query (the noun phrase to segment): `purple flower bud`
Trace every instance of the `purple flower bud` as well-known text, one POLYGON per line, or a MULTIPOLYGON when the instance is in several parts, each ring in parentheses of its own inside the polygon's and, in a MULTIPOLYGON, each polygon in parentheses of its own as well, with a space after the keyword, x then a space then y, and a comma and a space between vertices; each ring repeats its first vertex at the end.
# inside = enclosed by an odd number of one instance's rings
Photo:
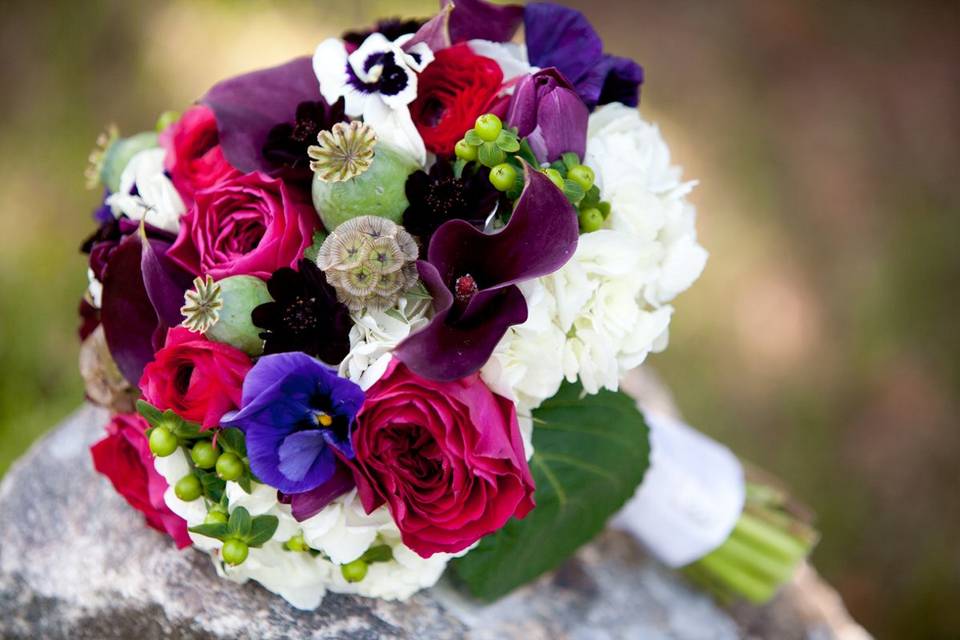
POLYGON ((526 138, 538 160, 542 162, 552 162, 567 152, 573 152, 582 158, 585 152, 589 111, 572 86, 556 68, 547 68, 525 78, 518 85, 511 100, 506 117, 507 126, 517 127, 519 136, 526 138))

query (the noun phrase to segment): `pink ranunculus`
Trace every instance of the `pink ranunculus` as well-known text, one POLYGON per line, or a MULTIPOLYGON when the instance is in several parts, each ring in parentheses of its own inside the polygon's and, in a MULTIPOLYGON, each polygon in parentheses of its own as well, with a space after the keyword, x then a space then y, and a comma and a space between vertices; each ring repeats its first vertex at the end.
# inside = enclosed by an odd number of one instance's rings
POLYGON ((511 517, 523 518, 534 506, 534 483, 527 464, 513 402, 491 392, 476 374, 454 382, 437 382, 418 377, 399 361, 392 361, 382 378, 367 391, 366 399, 357 417, 353 435, 355 458, 351 463, 363 507, 369 512, 386 502, 401 532, 403 543, 425 558, 437 552, 455 553, 463 550, 482 537, 501 528, 511 517))
POLYGON ((187 529, 187 523, 168 508, 163 497, 168 485, 166 481, 154 468, 154 461, 145 432, 148 426, 145 420, 137 414, 116 414, 107 427, 107 436, 91 447, 94 468, 109 479, 119 494, 133 507, 143 513, 150 526, 171 536, 180 549, 191 545, 187 529))
POLYGON ((209 340, 182 327, 175 327, 168 332, 165 346, 157 352, 153 361, 146 365, 139 386, 145 400, 161 410, 170 409, 186 420, 201 423, 204 428, 215 428, 224 414, 240 407, 243 381, 252 364, 250 358, 243 352, 229 345, 209 340))
POLYGON ((198 193, 194 205, 182 219, 179 235, 167 255, 195 275, 210 275, 215 279, 236 275, 253 275, 265 280, 280 267, 294 267, 312 242, 314 232, 321 228, 321 223, 307 193, 260 172, 236 176, 198 193))
POLYGON ((160 143, 166 152, 164 163, 174 185, 188 207, 194 200, 196 192, 209 188, 224 180, 241 174, 225 158, 219 142, 217 123, 212 110, 199 104, 186 110, 180 118, 160 134, 160 143))

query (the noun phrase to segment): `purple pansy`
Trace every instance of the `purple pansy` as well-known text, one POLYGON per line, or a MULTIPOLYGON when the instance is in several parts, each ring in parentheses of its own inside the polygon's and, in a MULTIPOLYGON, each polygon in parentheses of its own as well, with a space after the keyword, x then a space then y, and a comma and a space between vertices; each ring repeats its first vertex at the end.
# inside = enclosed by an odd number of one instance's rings
POLYGON ((575 152, 582 159, 585 152, 589 111, 574 89, 556 68, 548 68, 526 77, 519 83, 511 99, 506 118, 507 125, 518 128, 518 136, 526 138, 538 160, 542 162, 551 162, 558 159, 564 152, 575 152))
POLYGON ((298 107, 306 103, 318 103, 322 100, 310 57, 301 57, 278 66, 253 72, 225 80, 213 86, 200 101, 214 112, 216 118, 220 145, 228 162, 241 172, 248 173, 259 171, 274 176, 285 169, 264 156, 263 150, 271 131, 280 124, 296 124, 298 107))
POLYGON ((402 342, 394 354, 417 374, 428 379, 447 381, 462 378, 480 369, 510 326, 524 322, 527 316, 526 302, 516 283, 553 273, 566 263, 575 251, 578 239, 578 216, 566 196, 542 173, 525 166, 525 186, 507 225, 496 233, 484 233, 465 220, 453 220, 445 223, 435 233, 429 247, 428 260, 417 262, 420 276, 434 300, 435 316, 428 325, 402 342))
POLYGON ((354 488, 355 482, 352 473, 346 465, 338 463, 332 476, 325 482, 314 489, 302 493, 292 494, 278 492, 278 500, 282 503, 291 505, 291 511, 294 518, 301 522, 317 514, 335 499, 354 488))
POLYGON ((223 426, 240 428, 245 434, 251 470, 260 480, 286 494, 298 494, 321 489, 326 482, 337 481, 338 458, 353 459, 351 436, 355 417, 364 400, 364 393, 358 385, 339 376, 328 366, 301 352, 265 355, 254 366, 244 379, 240 411, 220 422, 223 426))
POLYGON ((631 106, 637 106, 639 99, 639 87, 643 80, 643 69, 632 60, 603 53, 602 41, 585 16, 576 10, 550 3, 530 3, 524 8, 524 25, 529 63, 542 68, 555 67, 572 83, 583 100, 591 109, 597 105, 615 101, 631 106))

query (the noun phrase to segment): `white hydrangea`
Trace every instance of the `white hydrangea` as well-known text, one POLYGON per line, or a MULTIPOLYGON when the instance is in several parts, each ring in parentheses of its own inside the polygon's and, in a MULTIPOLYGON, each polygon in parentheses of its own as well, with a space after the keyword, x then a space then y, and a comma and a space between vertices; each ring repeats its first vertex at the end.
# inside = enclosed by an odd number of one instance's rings
POLYGON ((349 334, 351 349, 339 366, 339 375, 349 379, 365 390, 374 384, 384 373, 391 359, 393 350, 407 337, 427 324, 432 303, 429 298, 408 295, 400 299, 396 307, 383 311, 367 311, 362 315, 353 315, 354 324, 349 334))
MULTIPOLYGON (((221 541, 190 533, 194 546, 210 554, 219 575, 239 583, 254 580, 300 609, 313 609, 320 605, 325 592, 348 593, 391 600, 404 600, 419 590, 436 584, 453 555, 437 553, 429 558, 422 558, 402 543, 399 531, 385 506, 367 515, 354 490, 332 502, 317 514, 302 522, 294 520, 289 506, 278 502, 276 489, 255 482, 249 495, 236 482, 228 482, 226 492, 230 510, 243 506, 253 516, 268 514, 278 517, 278 528, 272 539, 259 548, 250 548, 248 558, 238 566, 226 565, 219 560, 221 541), (352 584, 343 578, 339 566, 360 558, 371 546, 389 544, 393 553, 393 560, 371 563, 363 580, 352 584), (284 542, 301 533, 305 542, 321 555, 284 550, 284 542)), ((164 496, 166 504, 190 526, 201 524, 207 515, 203 500, 185 502, 176 497, 172 486, 191 470, 183 448, 169 456, 155 459, 155 467, 170 485, 164 496)))
POLYGON ((178 232, 180 218, 186 211, 185 205, 173 184, 164 172, 164 148, 157 147, 139 151, 130 160, 122 172, 118 191, 108 196, 105 201, 116 218, 123 214, 135 221, 143 220, 148 224, 172 233, 178 232), (136 187, 137 195, 130 193, 136 187))
POLYGON ((602 230, 582 235, 574 257, 558 272, 522 286, 530 312, 526 323, 510 329, 481 373, 488 386, 517 401, 520 413, 528 412, 556 393, 563 380, 579 380, 590 394, 602 388, 617 389, 622 374, 642 363, 648 354, 666 348, 672 307, 667 303, 697 280, 708 256, 696 239, 694 207, 685 199, 695 183, 681 181, 681 169, 670 164, 669 150, 657 127, 644 121, 636 110, 617 103, 603 106, 590 116, 586 163, 595 170, 602 199, 611 204, 611 213, 602 230))

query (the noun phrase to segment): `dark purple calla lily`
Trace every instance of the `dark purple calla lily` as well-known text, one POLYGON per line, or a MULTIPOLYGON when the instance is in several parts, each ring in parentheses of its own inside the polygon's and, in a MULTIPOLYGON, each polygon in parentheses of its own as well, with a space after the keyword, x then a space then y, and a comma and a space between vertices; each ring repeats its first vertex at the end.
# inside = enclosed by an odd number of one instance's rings
POLYGON ((274 175, 283 170, 264 158, 262 151, 271 130, 279 124, 295 122, 297 107, 303 103, 323 101, 310 57, 300 57, 284 64, 231 78, 214 85, 199 102, 213 110, 216 118, 220 144, 228 162, 243 173, 258 171, 274 175))
POLYGON ((512 39, 523 20, 524 12, 523 6, 494 4, 483 0, 441 0, 441 8, 453 5, 453 10, 450 16, 449 25, 450 40, 454 44, 474 39, 480 39, 498 42, 506 42, 512 39))
POLYGON ((409 337, 397 347, 395 355, 417 374, 428 379, 447 381, 463 378, 479 370, 510 326, 524 322, 527 316, 526 302, 516 283, 553 273, 567 262, 576 249, 578 237, 577 215, 571 204, 544 174, 525 166, 525 187, 506 227, 496 233, 484 233, 464 220, 452 220, 442 225, 434 235, 429 248, 428 260, 417 263, 421 278, 434 299, 435 316, 426 327, 409 337))
POLYGON ((574 152, 582 158, 585 152, 589 111, 572 86, 556 68, 548 68, 526 77, 518 85, 511 99, 506 118, 507 125, 518 128, 518 135, 526 138, 538 160, 542 162, 552 162, 566 152, 574 152))
POLYGON ((448 4, 442 8, 438 14, 419 27, 412 38, 404 44, 404 49, 408 50, 416 44, 423 42, 434 52, 444 49, 451 46, 449 23, 452 6, 448 4))
POLYGON ((124 237, 112 252, 103 272, 103 288, 101 318, 108 347, 121 373, 134 387, 138 384, 146 364, 153 360, 155 352, 162 346, 167 329, 180 323, 181 317, 179 311, 186 290, 190 282, 190 276, 165 257, 170 241, 147 237, 145 231, 124 237))
POLYGON ((621 102, 629 106, 637 106, 639 98, 639 87, 643 80, 642 68, 632 60, 603 53, 603 45, 599 36, 583 14, 573 9, 550 3, 530 3, 524 8, 524 26, 529 62, 541 68, 556 67, 574 86, 582 99, 591 109, 597 105, 615 101, 621 102))

